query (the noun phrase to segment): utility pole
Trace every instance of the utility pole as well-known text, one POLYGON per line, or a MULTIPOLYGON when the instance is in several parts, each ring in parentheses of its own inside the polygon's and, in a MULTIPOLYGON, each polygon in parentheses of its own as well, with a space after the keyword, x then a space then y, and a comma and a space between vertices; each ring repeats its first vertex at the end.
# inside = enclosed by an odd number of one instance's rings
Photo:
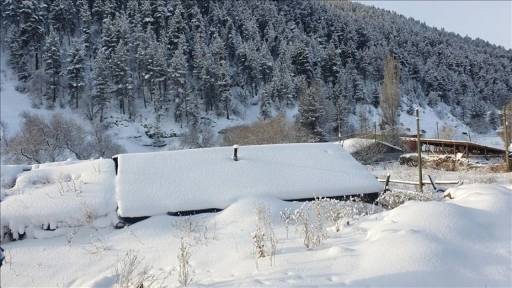
POLYGON ((419 110, 420 109, 416 108, 416 114, 417 134, 417 150, 418 158, 419 186, 419 191, 422 192, 423 192, 423 188, 422 171, 422 167, 421 148, 421 143, 420 139, 421 135, 420 125, 419 110))
POLYGON ((508 126, 506 106, 503 106, 503 128, 505 147, 505 158, 506 168, 507 172, 511 172, 511 168, 509 156, 509 151, 510 141, 508 133, 508 126))

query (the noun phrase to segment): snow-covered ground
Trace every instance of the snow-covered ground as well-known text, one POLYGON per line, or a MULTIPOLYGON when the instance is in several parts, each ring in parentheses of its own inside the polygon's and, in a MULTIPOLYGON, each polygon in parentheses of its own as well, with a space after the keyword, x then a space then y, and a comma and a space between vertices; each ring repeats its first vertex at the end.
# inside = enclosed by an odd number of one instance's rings
MULTIPOLYGON (((32 171, 21 172, 25 166, 2 166, 2 180, 9 189, 5 189, 1 206, 1 225, 8 227, 17 234, 25 232, 25 239, 16 241, 4 240, 1 245, 6 251, 6 258, 1 270, 1 287, 114 287, 117 273, 127 262, 126 255, 137 256, 138 269, 149 266, 148 275, 154 275, 164 287, 179 286, 178 275, 181 237, 189 244, 191 285, 223 287, 286 286, 305 286, 336 287, 345 286, 404 287, 447 286, 510 287, 512 283, 512 180, 509 173, 495 174, 495 184, 468 184, 449 190, 454 199, 428 202, 411 201, 389 211, 366 205, 367 215, 353 214, 342 220, 340 232, 327 218, 323 219, 325 238, 319 245, 308 250, 304 244, 303 224, 294 222, 292 217, 287 228, 280 213, 293 215, 303 203, 281 201, 277 197, 261 196, 241 197, 221 212, 185 217, 175 217, 161 214, 118 230, 112 227, 118 221, 115 212, 115 176, 113 162, 109 160, 70 161, 34 166, 32 171), (256 258, 252 235, 257 231, 257 208, 266 205, 277 240, 275 257, 256 258)), ((372 168, 375 175, 393 172, 400 178, 415 174, 413 168, 389 166, 372 168)), ((451 174, 451 176, 478 179, 477 173, 451 174)), ((198 197, 197 202, 207 206, 212 197, 198 197)), ((160 185, 168 185, 165 178, 160 180, 160 185)), ((311 210, 311 222, 316 218, 311 210)))

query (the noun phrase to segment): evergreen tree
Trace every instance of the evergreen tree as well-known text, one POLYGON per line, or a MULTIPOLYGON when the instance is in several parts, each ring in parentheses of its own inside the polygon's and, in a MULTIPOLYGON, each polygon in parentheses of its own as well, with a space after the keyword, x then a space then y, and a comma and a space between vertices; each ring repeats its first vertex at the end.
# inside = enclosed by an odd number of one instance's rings
POLYGON ((488 123, 490 127, 494 130, 498 129, 500 126, 500 119, 499 115, 495 110, 491 110, 488 115, 488 123))
POLYGON ((378 108, 380 104, 380 93, 376 85, 372 91, 372 96, 371 103, 374 108, 378 108))
POLYGON ((48 102, 47 105, 50 107, 54 107, 57 99, 59 89, 61 88, 60 77, 62 72, 62 68, 60 47, 60 41, 58 36, 56 32, 52 29, 47 39, 45 47, 44 62, 44 70, 48 80, 47 91, 45 94, 48 102))
POLYGON ((324 114, 323 108, 320 104, 321 91, 318 83, 315 83, 309 87, 303 87, 302 93, 300 94, 298 111, 299 113, 299 122, 301 126, 313 136, 315 142, 322 141, 325 139, 325 134, 322 130, 320 125, 320 121, 324 114))
POLYGON ((321 61, 321 72, 322 80, 332 86, 334 86, 335 81, 338 77, 340 64, 341 61, 335 47, 333 42, 330 42, 327 48, 325 55, 321 61))
POLYGON ((93 106, 97 107, 99 114, 101 124, 103 122, 104 114, 108 104, 110 102, 109 93, 109 80, 110 76, 109 75, 108 62, 106 52, 102 49, 100 49, 94 62, 93 69, 93 82, 94 92, 92 98, 93 106))
POLYGON ((173 15, 169 22, 168 27, 168 41, 169 49, 170 53, 174 53, 178 49, 180 38, 184 36, 186 31, 186 26, 183 17, 184 10, 180 2, 176 7, 173 15))
POLYGON ((75 108, 78 108, 79 104, 79 100, 85 86, 84 63, 83 52, 81 49, 82 45, 78 42, 74 41, 72 46, 72 50, 69 52, 68 65, 66 72, 66 74, 68 81, 68 89, 70 96, 70 102, 75 104, 75 108))
MULTIPOLYGON (((19 33, 18 37, 20 42, 19 46, 23 52, 28 57, 33 57, 34 66, 28 66, 33 68, 34 70, 38 70, 40 63, 39 55, 41 54, 41 49, 44 39, 44 27, 40 9, 45 7, 44 5, 40 5, 39 1, 33 0, 25 0, 20 2, 18 14, 20 21, 19 33)), ((24 76, 22 80, 27 80, 24 76)))
POLYGON ((88 57, 88 58, 92 56, 92 49, 94 45, 93 37, 91 29, 93 24, 92 19, 91 12, 88 6, 88 1, 84 0, 78 0, 77 4, 79 11, 79 16, 80 22, 79 26, 81 30, 80 31, 80 35, 82 39, 84 48, 84 56, 88 57))
POLYGON ((292 56, 292 60, 291 62, 295 69, 295 75, 300 76, 304 76, 307 84, 309 86, 311 85, 313 78, 313 69, 311 65, 310 59, 310 55, 308 46, 302 41, 295 52, 292 56))
MULTIPOLYGON (((121 41, 117 47, 114 53, 112 60, 112 69, 113 73, 112 77, 113 83, 113 91, 114 95, 118 102, 119 112, 125 115, 128 109, 127 104, 129 99, 128 98, 134 96, 130 93, 131 87, 131 79, 128 67, 128 57, 124 41, 121 41)), ((129 114, 129 118, 130 117, 134 115, 129 114)))
POLYGON ((352 79, 353 79, 353 84, 352 82, 353 88, 353 97, 356 104, 356 105, 361 103, 364 104, 365 97, 364 93, 364 89, 362 80, 359 74, 355 74, 352 79))
POLYGON ((199 105, 199 98, 197 90, 193 90, 189 88, 189 90, 188 88, 189 93, 187 93, 187 100, 186 100, 188 104, 187 107, 187 124, 189 124, 194 128, 195 128, 199 127, 200 123, 200 117, 201 117, 199 105))
POLYGON ((263 118, 263 120, 267 120, 271 118, 272 117, 271 104, 270 89, 270 85, 266 85, 261 89, 260 114, 263 118))
POLYGON ((186 89, 188 84, 187 81, 187 65, 185 53, 185 37, 181 35, 178 46, 171 61, 170 74, 170 80, 172 87, 172 92, 175 103, 175 121, 180 123, 181 127, 183 124, 183 118, 187 116, 187 106, 186 89))
POLYGON ((230 120, 230 111, 231 95, 230 88, 232 83, 230 73, 229 75, 228 65, 226 61, 221 61, 219 69, 219 77, 218 88, 220 96, 220 101, 227 119, 230 120))

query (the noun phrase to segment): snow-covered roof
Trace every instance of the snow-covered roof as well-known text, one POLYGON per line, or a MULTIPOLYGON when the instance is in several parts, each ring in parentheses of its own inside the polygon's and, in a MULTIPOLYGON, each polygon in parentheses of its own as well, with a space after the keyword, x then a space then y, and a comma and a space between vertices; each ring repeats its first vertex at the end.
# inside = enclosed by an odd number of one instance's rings
POLYGON ((118 205, 118 214, 123 217, 135 217, 155 215, 170 212, 215 208, 223 209, 242 197, 259 196, 272 196, 282 199, 294 199, 348 195, 378 192, 383 189, 381 183, 337 143, 311 143, 250 146, 240 146, 238 153, 239 162, 232 159, 233 147, 228 147, 170 151, 164 152, 125 154, 118 155, 117 195, 118 205))

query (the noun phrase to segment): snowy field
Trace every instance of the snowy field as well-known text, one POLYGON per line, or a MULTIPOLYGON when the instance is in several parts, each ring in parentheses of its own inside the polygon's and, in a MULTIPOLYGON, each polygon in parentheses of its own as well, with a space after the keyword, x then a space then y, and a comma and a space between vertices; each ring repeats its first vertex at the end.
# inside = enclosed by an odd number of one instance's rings
MULTIPOLYGON (((331 208, 324 208, 319 219, 313 205, 308 211, 312 225, 321 228, 321 241, 309 248, 305 246, 304 224, 295 212, 304 211, 303 203, 287 202, 268 196, 242 197, 221 212, 174 218, 163 213, 116 231, 115 175, 112 160, 93 160, 88 161, 70 161, 33 166, 31 171, 22 172, 24 166, 2 166, 2 180, 1 225, 5 234, 7 227, 18 236, 24 233, 24 240, 12 241, 4 237, 2 246, 6 251, 6 258, 1 270, 1 287, 113 287, 122 280, 123 270, 130 263, 136 263, 135 272, 147 268, 145 288, 153 280, 153 287, 180 287, 180 271, 187 271, 191 286, 238 287, 314 286, 329 287, 352 286, 380 287, 384 286, 403 287, 447 286, 512 287, 512 230, 512 180, 509 173, 483 175, 477 172, 436 174, 437 179, 458 179, 468 183, 450 190, 453 199, 427 202, 411 201, 391 210, 355 202, 336 206, 344 212, 344 218, 336 223, 330 221, 331 208), (259 234, 256 210, 262 207, 270 219, 275 245, 274 256, 258 258, 253 236, 259 234), (180 269, 178 257, 183 242, 189 254, 187 270, 180 269), (495 184, 470 184, 475 182, 495 184)), ((385 166, 366 167, 378 177, 387 173, 414 181, 415 169, 389 164, 385 166)), ((212 200, 204 196, 196 200, 207 205, 212 200)))

